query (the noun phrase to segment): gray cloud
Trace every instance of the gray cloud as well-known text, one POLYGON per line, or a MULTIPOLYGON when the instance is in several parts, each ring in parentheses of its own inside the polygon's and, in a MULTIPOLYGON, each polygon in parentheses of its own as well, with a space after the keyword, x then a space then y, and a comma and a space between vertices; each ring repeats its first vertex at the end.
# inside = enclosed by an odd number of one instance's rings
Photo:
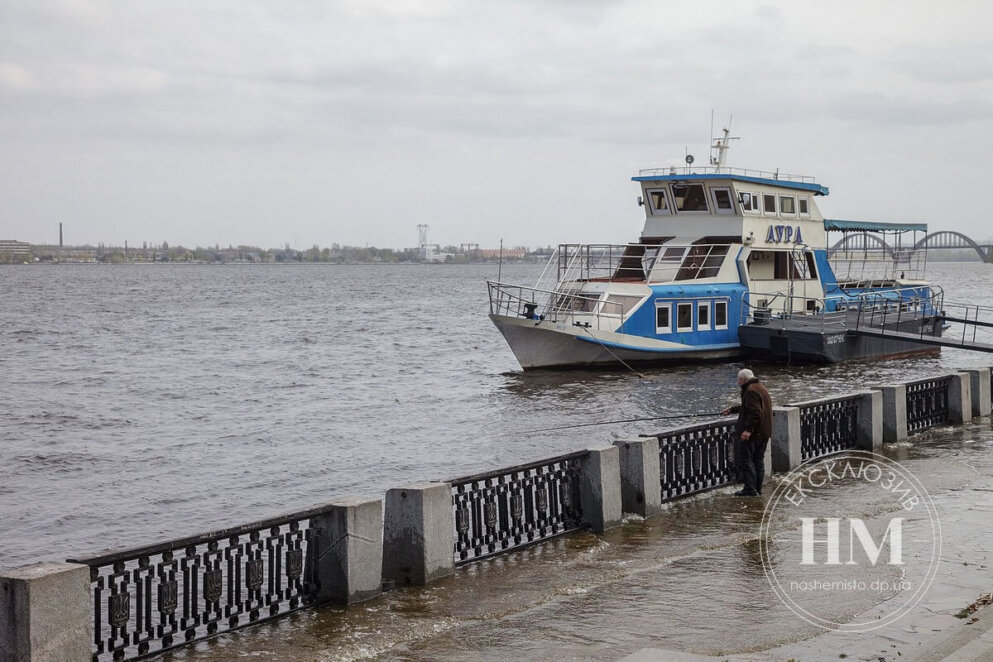
MULTIPOLYGON (((639 224, 629 177, 638 168, 681 162, 685 147, 705 158, 711 108, 722 123, 732 111, 742 140, 731 153, 735 166, 808 171, 858 194, 843 205, 876 204, 865 188, 848 185, 852 160, 865 159, 863 145, 886 145, 886 183, 912 181, 911 163, 942 163, 949 145, 971 144, 969 173, 988 171, 992 57, 983 22, 990 12, 981 2, 969 3, 935 21, 930 3, 712 3, 704 13, 697 7, 651 2, 566 2, 347 1, 330 3, 184 2, 165 3, 61 2, 0 2, 0 146, 8 157, 0 168, 2 238, 46 241, 56 220, 72 221, 86 241, 154 240, 175 243, 342 243, 410 245, 418 222, 429 222, 439 242, 546 244, 570 239, 624 241, 636 236, 639 224), (625 219, 606 228, 604 218, 625 219)), ((957 208, 930 206, 911 195, 875 212, 940 218, 968 226, 980 215, 964 194, 957 208)), ((958 187, 982 186, 978 175, 965 175, 958 187)))

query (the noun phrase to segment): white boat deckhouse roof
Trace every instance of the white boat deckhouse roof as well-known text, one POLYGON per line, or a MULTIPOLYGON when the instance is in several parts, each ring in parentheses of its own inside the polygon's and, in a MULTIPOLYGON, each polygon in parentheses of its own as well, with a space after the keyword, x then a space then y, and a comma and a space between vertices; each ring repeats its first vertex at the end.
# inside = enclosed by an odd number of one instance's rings
POLYGON ((803 176, 785 175, 732 168, 723 168, 718 172, 690 172, 686 169, 673 167, 639 171, 639 175, 632 177, 632 181, 640 182, 653 181, 668 181, 675 182, 717 180, 728 181, 737 181, 807 191, 817 195, 829 195, 829 188, 816 183, 812 177, 803 176))

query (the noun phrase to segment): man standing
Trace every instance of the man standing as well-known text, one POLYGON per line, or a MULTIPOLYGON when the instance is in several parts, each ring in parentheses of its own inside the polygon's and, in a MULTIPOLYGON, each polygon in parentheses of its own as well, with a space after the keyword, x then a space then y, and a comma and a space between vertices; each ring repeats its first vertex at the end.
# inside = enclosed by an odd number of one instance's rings
POLYGON ((760 494, 764 478, 764 461, 766 450, 772 431, 772 405, 769 393, 749 369, 742 369, 737 376, 737 383, 741 390, 741 405, 727 408, 721 413, 726 414, 738 413, 737 430, 741 441, 737 445, 736 462, 744 487, 734 496, 756 496, 760 494))

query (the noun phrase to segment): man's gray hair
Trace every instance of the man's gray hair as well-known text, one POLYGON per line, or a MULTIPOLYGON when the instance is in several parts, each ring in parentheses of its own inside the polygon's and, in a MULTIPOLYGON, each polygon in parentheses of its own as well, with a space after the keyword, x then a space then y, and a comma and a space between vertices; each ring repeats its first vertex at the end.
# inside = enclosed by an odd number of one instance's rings
POLYGON ((743 369, 738 372, 737 378, 747 381, 755 378, 754 373, 749 369, 743 369))

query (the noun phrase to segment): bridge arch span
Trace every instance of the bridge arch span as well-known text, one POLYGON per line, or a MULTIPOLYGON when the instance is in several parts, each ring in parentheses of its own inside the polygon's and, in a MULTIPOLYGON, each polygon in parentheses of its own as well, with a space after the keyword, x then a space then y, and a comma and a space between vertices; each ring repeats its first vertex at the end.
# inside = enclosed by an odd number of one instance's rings
POLYGON ((867 249, 870 242, 881 248, 888 255, 892 256, 894 253, 894 248, 883 239, 877 235, 861 232, 862 233, 847 234, 828 249, 828 255, 831 256, 839 251, 850 250, 862 250, 867 249))
POLYGON ((930 244, 937 244, 944 248, 973 248, 983 262, 990 262, 990 257, 985 250, 969 237, 961 233, 953 231, 940 231, 928 235, 917 242, 914 246, 915 251, 930 244))

